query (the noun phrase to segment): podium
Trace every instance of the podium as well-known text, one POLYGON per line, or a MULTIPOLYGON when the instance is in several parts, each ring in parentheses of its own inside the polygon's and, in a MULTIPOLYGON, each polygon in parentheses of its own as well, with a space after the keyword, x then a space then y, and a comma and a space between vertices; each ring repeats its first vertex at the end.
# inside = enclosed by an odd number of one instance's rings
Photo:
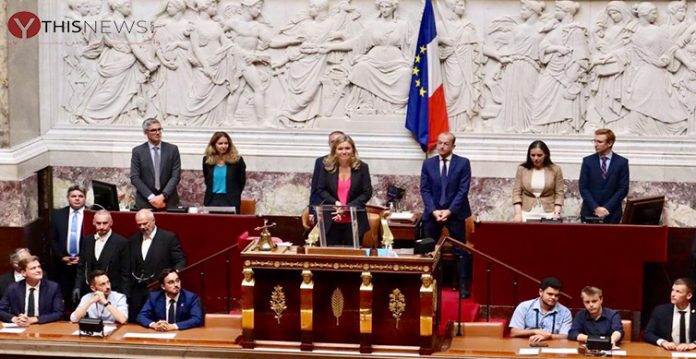
POLYGON ((240 254, 243 262, 242 299, 242 347, 253 348, 262 345, 276 345, 296 347, 306 351, 322 348, 336 348, 371 353, 375 346, 404 346, 423 354, 432 354, 434 335, 438 324, 435 319, 438 308, 437 265, 440 255, 438 247, 430 258, 412 255, 394 257, 370 256, 370 249, 302 247, 278 247, 268 252, 257 251, 253 242, 240 254))

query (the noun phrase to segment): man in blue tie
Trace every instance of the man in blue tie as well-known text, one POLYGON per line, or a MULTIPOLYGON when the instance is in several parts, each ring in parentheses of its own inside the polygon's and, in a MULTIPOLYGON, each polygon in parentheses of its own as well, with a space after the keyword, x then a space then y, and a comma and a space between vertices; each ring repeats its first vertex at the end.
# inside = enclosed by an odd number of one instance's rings
POLYGON ((167 268, 162 271, 159 277, 159 281, 162 291, 154 292, 150 294, 147 301, 137 316, 136 321, 143 326, 154 329, 157 331, 166 331, 181 330, 202 326, 204 314, 199 297, 195 294, 181 288, 181 281, 175 269, 171 268, 167 268))
POLYGON ((67 191, 67 196, 68 206, 54 211, 51 217, 51 233, 52 269, 50 273, 53 280, 59 283, 62 290, 63 298, 65 302, 66 309, 71 310, 75 308, 75 303, 72 297, 72 289, 76 276, 76 271, 79 260, 82 237, 82 227, 84 216, 86 191, 85 188, 79 185, 71 185, 67 191))
POLYGON ((613 152, 613 148, 616 138, 613 132, 609 129, 596 129, 593 141, 596 153, 586 157, 583 160, 579 178, 579 188, 583 201, 581 216, 584 222, 589 216, 602 218, 604 223, 620 223, 622 216, 622 203, 628 193, 629 185, 629 163, 627 159, 613 152))
MULTIPOLYGON (((438 156, 432 157, 424 161, 421 173, 421 193, 425 209, 422 218, 423 228, 426 236, 436 240, 440 237, 444 226, 448 229, 450 237, 462 242, 466 242, 466 232, 465 221, 471 214, 468 198, 471 176, 470 161, 466 158, 453 154, 456 138, 451 132, 444 132, 439 134, 436 147, 438 156)), ((460 282, 460 296, 468 297, 468 289, 471 276, 471 264, 470 255, 465 251, 455 247, 454 251, 458 258, 457 266, 460 282)))

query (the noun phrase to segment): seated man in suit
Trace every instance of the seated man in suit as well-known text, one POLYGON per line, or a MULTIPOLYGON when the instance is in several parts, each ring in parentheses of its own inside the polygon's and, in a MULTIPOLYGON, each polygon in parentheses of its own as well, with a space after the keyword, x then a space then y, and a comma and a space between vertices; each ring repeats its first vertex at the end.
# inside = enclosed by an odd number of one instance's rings
POLYGON ((10 285, 0 302, 0 321, 14 323, 20 326, 28 326, 37 323, 41 324, 61 320, 64 307, 60 289, 57 283, 43 278, 43 272, 38 257, 32 256, 19 261, 20 272, 26 279, 10 285))
POLYGON ((622 338, 624 334, 623 327, 620 314, 616 311, 602 306, 603 301, 602 290, 596 287, 586 286, 581 291, 581 296, 585 309, 577 312, 568 335, 569 340, 576 340, 582 343, 586 343, 589 336, 610 336, 612 345, 618 343, 622 338))
POLYGON ((539 298, 532 299, 521 303, 517 306, 512 317, 509 325, 511 329, 510 334, 513 337, 529 337, 530 343, 540 342, 545 340, 556 339, 565 339, 571 327, 572 319, 571 313, 569 309, 558 302, 561 288, 561 282, 556 278, 552 277, 548 277, 541 280, 539 291, 539 298))
POLYGON ((92 292, 84 295, 81 299, 76 310, 70 315, 70 322, 79 322, 82 318, 86 316, 90 318, 100 318, 107 323, 118 323, 123 324, 127 322, 128 316, 128 309, 127 300, 125 295, 111 290, 111 285, 110 280, 106 272, 102 270, 96 270, 90 273, 89 278, 90 288, 92 292))
POLYGON ((91 283, 86 282, 87 275, 93 271, 98 270, 106 271, 112 287, 117 292, 124 293, 123 284, 130 274, 128 266, 129 265, 128 248, 128 240, 111 229, 113 222, 112 218, 109 212, 105 210, 100 210, 94 214, 92 222, 97 232, 84 238, 73 289, 73 300, 79 303, 81 294, 86 292, 88 287, 91 283))
POLYGON ((31 256, 31 254, 27 248, 17 248, 10 256, 10 263, 13 269, 10 271, 0 276, 0 299, 4 294, 4 293, 10 284, 23 280, 24 278, 20 271, 19 266, 19 261, 23 259, 31 256))
POLYGON ((596 153, 584 158, 581 167, 578 184, 583 203, 581 213, 583 221, 589 216, 593 216, 603 218, 604 223, 620 223, 622 216, 622 203, 629 191, 629 161, 625 158, 612 151, 616 138, 613 132, 609 129, 597 129, 593 140, 596 153))
POLYGON ((143 326, 160 331, 182 330, 202 326, 204 314, 199 297, 195 294, 181 288, 181 283, 177 271, 171 268, 164 269, 159 277, 159 281, 162 291, 155 292, 151 293, 146 303, 138 315, 136 321, 143 326))
POLYGON ((644 341, 648 342, 661 347, 667 350, 688 351, 696 349, 696 310, 691 305, 690 301, 693 295, 694 287, 694 282, 688 278, 679 278, 673 282, 670 299, 671 303, 658 305, 653 311, 643 336, 644 341))
POLYGON ((159 273, 166 268, 183 269, 186 265, 186 259, 177 236, 173 233, 162 229, 156 226, 154 213, 148 209, 143 209, 136 213, 135 220, 140 232, 132 236, 129 241, 129 248, 128 252, 130 273, 126 282, 126 291, 129 300, 130 318, 134 320, 147 299, 149 292, 148 286, 151 282, 155 282, 159 273))

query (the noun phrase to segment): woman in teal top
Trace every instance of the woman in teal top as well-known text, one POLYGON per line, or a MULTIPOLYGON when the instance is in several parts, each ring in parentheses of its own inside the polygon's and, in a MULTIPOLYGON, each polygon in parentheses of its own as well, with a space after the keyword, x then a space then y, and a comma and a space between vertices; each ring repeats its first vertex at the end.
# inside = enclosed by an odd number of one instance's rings
POLYGON ((226 132, 215 132, 211 138, 206 149, 202 164, 206 188, 204 203, 205 206, 234 206, 239 213, 241 199, 241 194, 245 185, 246 179, 246 167, 243 159, 239 154, 230 137, 226 132))

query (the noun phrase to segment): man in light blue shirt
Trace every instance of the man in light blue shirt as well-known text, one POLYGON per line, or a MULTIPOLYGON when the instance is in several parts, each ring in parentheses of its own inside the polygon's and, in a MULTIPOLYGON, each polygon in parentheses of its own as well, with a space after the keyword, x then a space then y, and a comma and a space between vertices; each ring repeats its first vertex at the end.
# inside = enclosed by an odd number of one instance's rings
POLYGON ((86 316, 90 318, 100 318, 106 323, 118 323, 123 324, 127 322, 128 318, 128 310, 127 299, 125 295, 111 290, 111 283, 105 271, 101 270, 96 270, 89 274, 88 280, 92 293, 85 294, 82 298, 76 310, 71 314, 70 318, 71 322, 77 322, 81 319, 86 316))
POLYGON ((516 308, 510 322, 511 334, 512 337, 529 337, 530 343, 534 343, 552 339, 566 339, 572 324, 572 315, 568 308, 558 303, 561 287, 561 283, 557 278, 551 277, 547 277, 542 280, 539 291, 539 298, 532 299, 519 304, 516 308))

